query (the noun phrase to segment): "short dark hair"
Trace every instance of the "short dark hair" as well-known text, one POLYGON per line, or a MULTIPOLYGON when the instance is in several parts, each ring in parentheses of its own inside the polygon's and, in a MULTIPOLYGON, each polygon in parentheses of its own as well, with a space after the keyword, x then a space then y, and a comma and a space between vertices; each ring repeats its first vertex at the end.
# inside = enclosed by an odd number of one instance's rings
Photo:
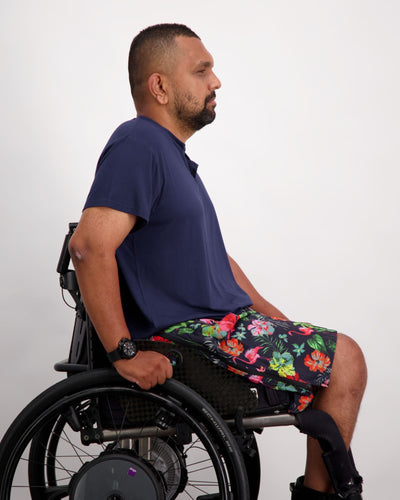
POLYGON ((151 26, 141 31, 133 40, 130 48, 128 64, 129 78, 132 96, 134 100, 137 96, 137 91, 140 86, 150 75, 154 71, 153 66, 159 64, 161 69, 163 63, 165 64, 177 37, 182 36, 200 39, 198 35, 185 25, 172 23, 165 23, 151 26))

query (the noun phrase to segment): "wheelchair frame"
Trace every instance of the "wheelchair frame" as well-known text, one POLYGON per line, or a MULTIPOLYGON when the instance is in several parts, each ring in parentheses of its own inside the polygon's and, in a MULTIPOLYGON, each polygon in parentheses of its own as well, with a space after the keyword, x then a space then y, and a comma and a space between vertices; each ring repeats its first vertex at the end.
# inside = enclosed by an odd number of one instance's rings
POLYGON ((69 268, 68 242, 78 224, 70 223, 57 267, 61 289, 68 291, 73 299, 76 313, 69 359, 55 364, 55 370, 67 372, 67 379, 55 384, 30 403, 15 420, 0 443, 0 499, 12 500, 20 462, 28 463, 25 473, 25 491, 35 500, 54 500, 67 497, 77 500, 89 499, 86 489, 91 492, 90 499, 119 500, 126 498, 145 500, 161 500, 187 497, 202 500, 222 499, 255 500, 258 496, 260 480, 260 462, 254 432, 261 432, 264 427, 295 425, 301 431, 319 440, 323 452, 323 457, 335 489, 341 498, 361 499, 361 478, 333 420, 327 413, 312 409, 308 409, 296 415, 288 414, 286 395, 251 384, 244 379, 212 364, 192 349, 163 342, 138 341, 139 349, 156 350, 165 354, 175 349, 181 353, 184 362, 174 368, 174 378, 149 391, 144 391, 121 378, 109 365, 105 353, 83 304, 74 270, 69 268), (203 483, 188 465, 188 457, 193 451, 193 437, 212 467, 212 484, 203 483), (59 453, 65 439, 68 444, 69 432, 80 435, 80 444, 75 448, 78 464, 75 469, 59 465, 64 457, 59 453), (122 476, 112 484, 120 484, 119 489, 110 487, 106 471, 117 470, 122 476), (101 445, 102 449, 89 456, 80 449, 101 445), (57 468, 68 475, 61 479, 57 468), (259 408, 259 398, 264 399, 264 406, 259 408))

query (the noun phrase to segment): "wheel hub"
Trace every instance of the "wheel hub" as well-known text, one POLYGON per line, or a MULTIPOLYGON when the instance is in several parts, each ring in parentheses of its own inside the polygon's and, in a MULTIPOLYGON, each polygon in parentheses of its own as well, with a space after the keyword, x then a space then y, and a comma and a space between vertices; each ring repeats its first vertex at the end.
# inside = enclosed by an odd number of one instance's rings
POLYGON ((106 453, 90 462, 84 464, 72 480, 70 486, 70 500, 86 500, 90 498, 98 500, 165 500, 165 489, 159 473, 153 466, 139 457, 133 455, 127 450, 119 450, 118 452, 106 453))
POLYGON ((149 453, 150 451, 150 460, 155 469, 162 475, 166 490, 166 500, 172 500, 176 498, 179 493, 183 491, 187 482, 187 473, 185 460, 174 441, 172 440, 166 441, 159 438, 152 438, 150 442, 149 453))

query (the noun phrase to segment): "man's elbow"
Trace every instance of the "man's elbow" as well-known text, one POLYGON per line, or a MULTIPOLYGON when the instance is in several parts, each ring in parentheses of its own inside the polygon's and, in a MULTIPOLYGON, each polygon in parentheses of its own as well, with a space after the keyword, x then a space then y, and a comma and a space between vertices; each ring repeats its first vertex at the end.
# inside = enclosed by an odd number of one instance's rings
POLYGON ((81 268, 91 264, 96 265, 104 265, 108 262, 114 263, 115 259, 115 249, 113 245, 107 244, 107 241, 85 237, 85 235, 74 233, 70 240, 68 247, 72 262, 73 262, 75 269, 81 268))
POLYGON ((91 251, 89 246, 83 239, 78 237, 75 233, 69 241, 68 248, 71 259, 75 267, 80 265, 86 261, 90 255, 91 251))

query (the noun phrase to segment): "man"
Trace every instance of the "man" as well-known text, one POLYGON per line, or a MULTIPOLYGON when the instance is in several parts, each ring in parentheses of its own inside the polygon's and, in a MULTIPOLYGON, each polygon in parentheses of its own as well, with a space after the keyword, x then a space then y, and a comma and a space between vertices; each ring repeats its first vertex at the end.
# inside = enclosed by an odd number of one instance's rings
MULTIPOLYGON (((98 334, 116 369, 124 377, 147 390, 172 376, 172 368, 167 358, 155 351, 137 352, 129 339, 162 335, 174 339, 190 340, 206 346, 212 354, 223 359, 224 366, 245 371, 250 379, 274 388, 293 391, 295 404, 291 411, 302 411, 313 399, 313 406, 327 412, 335 419, 346 445, 350 444, 366 381, 366 368, 362 352, 355 342, 348 337, 326 329, 291 322, 256 291, 235 261, 226 254, 213 207, 197 173, 197 166, 185 153, 185 143, 190 136, 215 119, 216 91, 222 85, 213 71, 213 58, 193 31, 182 25, 155 25, 142 31, 132 42, 129 59, 130 84, 138 118, 123 124, 114 132, 100 158, 95 179, 78 226, 70 243, 70 250, 85 305, 98 334), (265 338, 273 347, 268 354, 265 338)), ((309 437, 305 476, 296 483, 292 498, 336 498, 322 459, 318 443, 309 437)))

